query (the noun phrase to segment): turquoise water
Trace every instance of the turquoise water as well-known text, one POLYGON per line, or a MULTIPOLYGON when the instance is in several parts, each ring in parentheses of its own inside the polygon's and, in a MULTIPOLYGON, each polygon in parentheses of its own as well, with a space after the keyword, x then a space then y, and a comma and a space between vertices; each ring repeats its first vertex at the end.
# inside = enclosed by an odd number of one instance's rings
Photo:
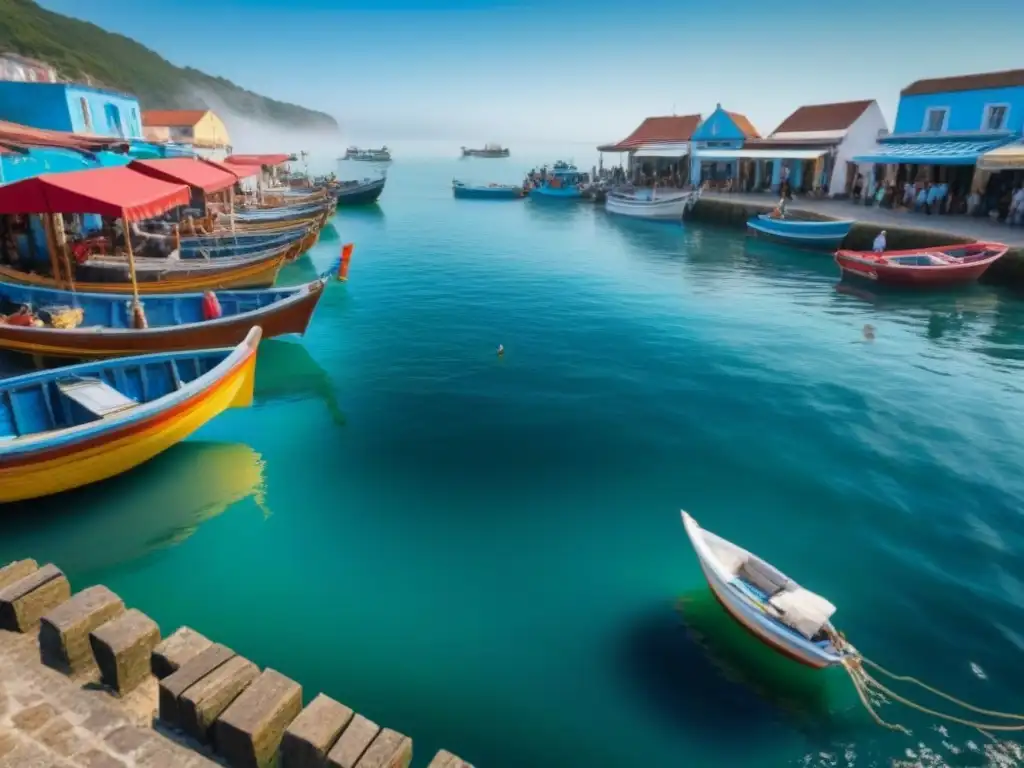
MULTIPOLYGON (((811 673, 771 654, 731 623, 709 597, 678 517, 684 507, 705 526, 757 552, 840 607, 835 621, 868 656, 993 709, 1024 710, 1024 560, 1024 427, 1021 422, 1024 303, 988 287, 926 297, 840 293, 830 258, 746 241, 734 231, 615 220, 589 205, 452 200, 449 183, 467 167, 455 161, 395 162, 379 210, 342 212, 311 255, 289 269, 291 282, 311 278, 349 240, 357 243, 348 285, 331 285, 304 339, 266 341, 260 353, 255 408, 228 412, 170 452, 127 476, 77 492, 2 510, 0 561, 27 555, 61 564, 77 588, 103 582, 158 620, 165 632, 185 623, 304 684, 307 699, 321 689, 379 722, 413 736, 419 766, 442 746, 485 768, 651 765, 889 765, 894 758, 931 765, 983 765, 985 737, 956 726, 945 732, 893 705, 882 714, 915 729, 912 738, 880 729, 865 715, 842 671, 811 673), (861 336, 866 322, 877 328, 872 344, 861 336)), ((491 167, 502 182, 519 175, 515 160, 491 167)))

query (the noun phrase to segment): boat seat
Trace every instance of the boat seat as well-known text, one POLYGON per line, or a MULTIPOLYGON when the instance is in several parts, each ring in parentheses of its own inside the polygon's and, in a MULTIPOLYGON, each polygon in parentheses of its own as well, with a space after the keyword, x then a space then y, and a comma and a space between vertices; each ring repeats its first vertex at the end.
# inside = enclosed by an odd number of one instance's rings
POLYGON ((780 592, 769 599, 769 604, 778 610, 784 623, 796 630, 809 639, 813 638, 836 611, 836 607, 824 598, 799 586, 780 592))
POLYGON ((744 561, 737 574, 741 578, 754 586, 762 592, 769 598, 783 590, 789 584, 789 579, 776 569, 755 558, 751 557, 744 561))
POLYGON ((60 379, 55 383, 62 394, 77 403, 86 410, 101 418, 117 414, 139 405, 137 401, 128 397, 99 379, 91 378, 60 379))

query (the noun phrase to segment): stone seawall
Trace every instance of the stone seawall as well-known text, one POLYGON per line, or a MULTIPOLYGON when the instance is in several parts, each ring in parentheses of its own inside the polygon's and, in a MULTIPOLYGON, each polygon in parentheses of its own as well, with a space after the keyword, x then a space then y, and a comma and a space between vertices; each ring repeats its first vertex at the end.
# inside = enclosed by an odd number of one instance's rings
MULTIPOLYGON (((399 732, 379 725, 322 693, 304 705, 302 686, 273 669, 264 669, 186 626, 163 638, 156 623, 105 587, 93 586, 74 594, 66 577, 56 566, 23 559, 0 568, 0 768, 29 765, 78 766, 85 768, 197 768, 220 765, 250 768, 408 768, 412 758, 413 740, 399 732)), ((443 750, 434 757, 428 768, 473 768, 469 764, 443 750)))
MULTIPOLYGON (((701 198, 686 216, 688 220, 746 230, 746 221, 757 215, 770 212, 775 206, 741 199, 701 198)), ((974 242, 977 238, 965 235, 952 235, 948 232, 916 227, 906 227, 885 223, 888 249, 902 250, 960 243, 974 242)), ((982 282, 1020 287, 1024 286, 1024 249, 1016 248, 1011 250, 990 268, 983 278, 982 282)), ((842 247, 854 250, 870 250, 881 226, 875 222, 858 221, 852 228, 842 247)), ((813 220, 836 220, 836 217, 826 215, 816 211, 801 209, 799 200, 789 205, 789 209, 813 220)))

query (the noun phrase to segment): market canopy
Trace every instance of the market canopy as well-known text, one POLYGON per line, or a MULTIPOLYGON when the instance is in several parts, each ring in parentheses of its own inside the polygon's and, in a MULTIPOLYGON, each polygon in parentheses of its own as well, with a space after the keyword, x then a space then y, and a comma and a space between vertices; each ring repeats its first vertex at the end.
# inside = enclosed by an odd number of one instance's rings
POLYGON ((116 167, 40 175, 0 187, 0 214, 83 213, 96 214, 112 218, 125 218, 132 221, 156 217, 176 207, 188 205, 190 197, 189 188, 182 184, 173 184, 144 175, 125 167, 116 167))
POLYGON ((279 165, 289 161, 292 157, 287 154, 250 154, 248 155, 230 155, 225 159, 225 163, 231 165, 241 165, 274 166, 279 165))
POLYGON ((237 180, 259 176, 262 172, 261 165, 247 165, 239 164, 231 165, 206 158, 199 158, 200 161, 220 170, 234 175, 237 180))
POLYGON ((634 157, 639 158, 679 158, 687 155, 690 150, 689 142, 668 142, 664 143, 645 144, 638 147, 634 153, 634 157))
POLYGON ((698 150, 697 159, 704 161, 729 161, 741 159, 783 160, 787 159, 800 160, 815 160, 828 152, 827 148, 814 149, 718 149, 698 150))
POLYGON ((182 183, 208 194, 219 192, 232 187, 238 179, 234 174, 191 158, 164 158, 159 159, 135 160, 128 166, 133 170, 159 180, 175 183, 182 183))
POLYGON ((893 164, 956 165, 974 165, 980 156, 1005 144, 1007 139, 1002 139, 983 141, 948 140, 930 141, 895 141, 878 144, 873 153, 853 158, 855 163, 893 164))
POLYGON ((977 162, 978 169, 990 171, 1015 170, 1024 170, 1024 140, 1013 144, 996 148, 980 156, 977 162))

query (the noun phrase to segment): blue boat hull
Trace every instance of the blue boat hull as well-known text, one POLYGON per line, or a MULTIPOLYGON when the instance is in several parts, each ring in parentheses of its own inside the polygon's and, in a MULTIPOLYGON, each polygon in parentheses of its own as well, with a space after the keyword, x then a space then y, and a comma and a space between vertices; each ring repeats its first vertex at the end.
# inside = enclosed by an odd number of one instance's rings
POLYGON ((793 246, 818 250, 833 251, 839 248, 854 224, 853 220, 831 221, 814 221, 787 219, 774 219, 766 215, 760 215, 747 221, 748 232, 793 246))
POLYGON ((529 193, 530 197, 534 199, 557 200, 577 200, 582 199, 582 193, 577 187, 569 187, 555 188, 543 186, 531 189, 529 193))
POLYGON ((523 196, 521 188, 515 187, 504 187, 500 186, 492 187, 479 187, 459 185, 453 185, 453 193, 454 197, 464 199, 484 199, 497 200, 518 199, 523 196))

